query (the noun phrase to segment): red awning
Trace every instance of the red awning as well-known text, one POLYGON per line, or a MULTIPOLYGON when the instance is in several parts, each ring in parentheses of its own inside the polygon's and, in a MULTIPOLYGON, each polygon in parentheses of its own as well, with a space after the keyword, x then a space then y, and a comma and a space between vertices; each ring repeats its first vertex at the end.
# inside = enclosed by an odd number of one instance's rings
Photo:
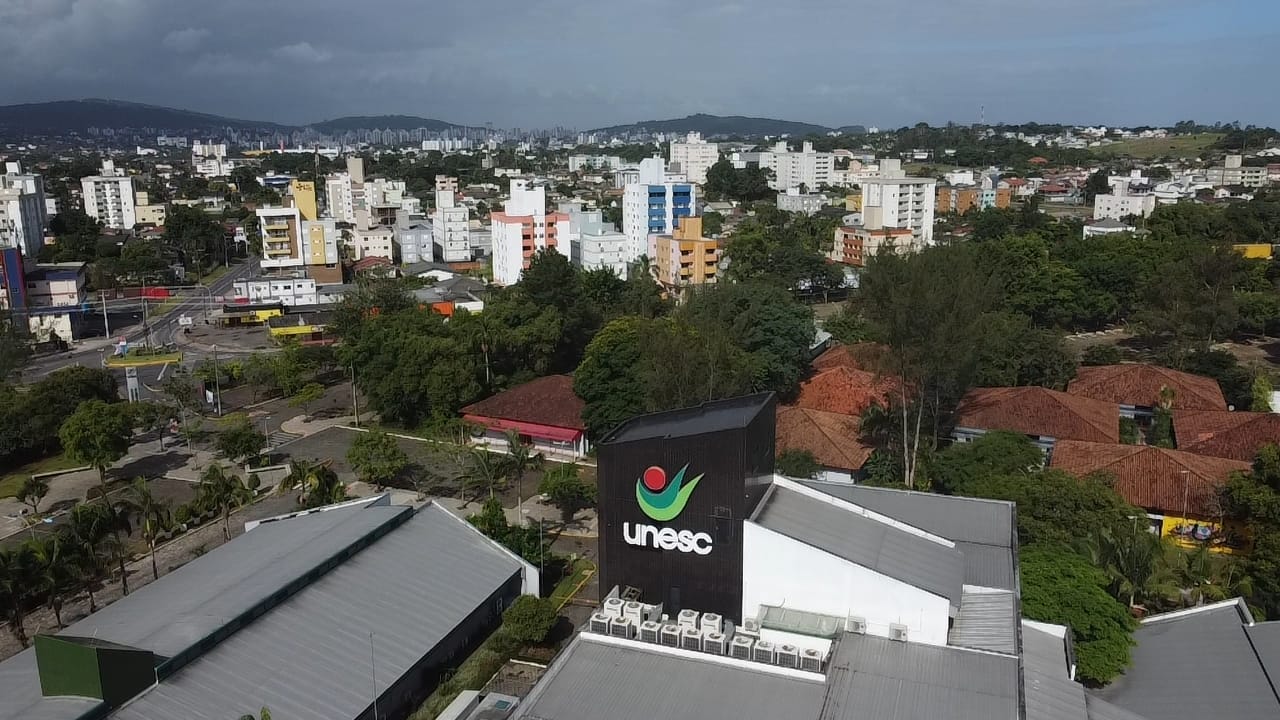
POLYGON ((501 431, 513 430, 533 438, 557 442, 568 443, 576 441, 582 437, 583 431, 577 429, 552 426, 474 415, 464 415, 464 421, 488 427, 489 429, 501 431))

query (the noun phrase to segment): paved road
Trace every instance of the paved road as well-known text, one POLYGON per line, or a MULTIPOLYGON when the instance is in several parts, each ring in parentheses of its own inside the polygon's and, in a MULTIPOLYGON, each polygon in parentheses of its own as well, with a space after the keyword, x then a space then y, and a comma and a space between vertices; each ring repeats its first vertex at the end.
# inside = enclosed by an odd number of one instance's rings
MULTIPOLYGON (((22 379, 26 382, 33 382, 60 368, 76 365, 100 368, 103 355, 111 351, 113 345, 121 335, 131 342, 143 339, 148 331, 140 322, 129 326, 113 328, 111 337, 90 339, 77 344, 70 352, 35 359, 22 369, 22 379)), ((207 296, 203 291, 183 291, 191 294, 183 296, 183 300, 163 313, 150 318, 153 339, 157 342, 166 342, 177 322, 177 318, 184 314, 194 316, 202 314, 204 306, 208 301, 207 296)), ((230 271, 210 284, 208 295, 216 296, 229 294, 233 282, 256 273, 258 266, 258 258, 251 258, 232 267, 230 271)), ((147 368, 148 373, 159 373, 159 368, 147 368)), ((117 372, 123 388, 123 370, 117 372)))

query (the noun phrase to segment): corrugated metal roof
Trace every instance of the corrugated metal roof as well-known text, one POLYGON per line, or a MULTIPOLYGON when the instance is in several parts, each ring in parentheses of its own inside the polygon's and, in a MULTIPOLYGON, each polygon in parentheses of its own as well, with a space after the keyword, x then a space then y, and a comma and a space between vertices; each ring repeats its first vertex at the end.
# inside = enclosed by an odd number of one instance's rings
POLYGON ((735 665, 713 659, 679 657, 645 645, 620 646, 603 642, 585 634, 578 635, 519 708, 515 717, 527 720, 743 720, 754 718, 817 718, 823 704, 824 684, 768 671, 768 666, 735 665))
POLYGON ((0 663, 0 718, 7 720, 67 720, 80 717, 101 704, 99 700, 68 697, 44 698, 41 694, 35 649, 29 648, 0 663))
POLYGON ((950 600, 957 607, 961 599, 964 574, 964 559, 959 550, 895 527, 889 524, 775 484, 755 519, 759 525, 847 560, 950 600))
MULTIPOLYGON (((1094 695, 1086 693, 1086 704, 1089 720, 1148 720, 1147 718, 1102 700, 1094 695)), ((1028 720, 1035 720, 1037 719, 1028 716, 1028 720)))
POLYGON ((1156 616, 1143 623, 1135 633, 1136 646, 1132 652, 1132 666, 1110 685, 1094 692, 1101 698, 1124 709, 1162 720, 1249 720, 1280 717, 1280 700, 1264 672, 1244 627, 1241 611, 1234 602, 1191 612, 1176 613, 1166 619, 1156 616))
POLYGON ((948 635, 948 644, 958 646, 1000 652, 1013 655, 1017 653, 1017 626, 1020 622, 1015 595, 1011 591, 989 592, 974 591, 966 587, 962 595, 959 612, 953 623, 948 635))
MULTIPOLYGON (((1246 629, 1247 635, 1265 671, 1274 683, 1280 683, 1280 621, 1271 621, 1257 624, 1246 629)), ((1280 690, 1280 686, 1275 689, 1280 690)))
POLYGON ((429 504, 393 532, 377 540, 370 552, 358 553, 116 713, 115 720, 220 720, 266 706, 278 717, 347 719, 358 715, 371 704, 370 655, 376 659, 377 692, 383 692, 509 580, 521 572, 521 564, 444 509, 429 504))
POLYGON ((1083 720, 1088 716, 1083 686, 1071 680, 1066 648, 1065 639, 1026 625, 1022 626, 1023 667, 1027 720, 1083 720))
POLYGON ((852 503, 953 541, 965 556, 965 584, 1009 590, 1017 590, 1013 548, 1015 544, 1014 505, 1010 502, 933 494, 867 486, 838 484, 809 481, 806 486, 852 503))
POLYGON ((895 641, 873 636, 845 635, 836 646, 830 664, 827 700, 821 720, 1012 720, 1019 717, 1018 688, 1018 662, 1016 658, 962 649, 895 641))

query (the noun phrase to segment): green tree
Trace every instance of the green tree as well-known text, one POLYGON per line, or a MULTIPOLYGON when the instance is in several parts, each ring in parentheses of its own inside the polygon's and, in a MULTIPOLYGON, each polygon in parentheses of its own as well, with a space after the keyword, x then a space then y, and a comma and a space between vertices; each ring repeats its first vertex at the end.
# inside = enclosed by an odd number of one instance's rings
POLYGON ((721 213, 714 211, 708 211, 702 214, 703 230, 704 234, 714 237, 723 231, 724 217, 721 213))
POLYGON ((826 319, 822 324, 823 329, 830 333, 835 341, 841 344, 848 345, 864 342, 870 339, 870 330, 867 323, 856 310, 845 304, 835 315, 826 319))
POLYGON ((30 553, 24 545, 13 548, 0 550, 0 608, 4 611, 6 623, 14 637, 23 649, 29 646, 29 641, 25 627, 26 606, 30 599, 33 585, 32 580, 30 553))
POLYGON ((296 489, 302 490, 296 502, 305 510, 343 502, 348 498, 345 485, 339 481, 336 473, 326 465, 304 461, 292 461, 290 465, 288 474, 277 487, 277 492, 283 494, 291 492, 296 489))
POLYGON ((571 523, 576 512, 596 506, 597 488, 579 477, 579 468, 575 465, 561 465, 554 467, 546 472, 539 483, 538 492, 547 497, 551 503, 561 511, 563 524, 571 523))
POLYGON ((515 642, 521 645, 537 644, 543 642, 558 621, 558 611, 553 601, 549 598, 539 598, 527 595, 522 595, 516 599, 503 615, 502 632, 515 642))
POLYGON ((1273 412, 1271 401, 1271 397, 1273 390, 1273 386, 1269 377, 1263 374, 1259 374, 1254 380, 1251 386, 1251 397, 1250 410, 1256 412, 1273 412))
POLYGON ((127 454, 133 431, 131 420, 124 405, 118 404, 108 404, 100 400, 91 400, 84 403, 62 424, 59 435, 63 448, 72 459, 92 466, 98 473, 100 487, 105 498, 106 490, 106 469, 127 454))
POLYGON ((277 371, 277 367, 270 357, 262 354, 255 354, 250 356, 244 364, 242 371, 245 383, 249 386, 252 392, 252 402, 256 403, 263 392, 278 390, 280 386, 277 371))
POLYGON ((813 479, 821 469, 811 451, 790 449, 777 454, 776 467, 777 472, 788 477, 813 479))
POLYGON ((1084 189, 1085 199, 1086 204, 1092 205, 1096 196, 1100 194, 1108 194, 1110 191, 1108 180, 1109 173, 1107 168, 1102 168, 1090 175, 1086 181, 1084 189))
POLYGON ((243 459, 247 461, 257 457, 267 444, 267 437, 255 427, 248 417, 238 414, 227 419, 222 430, 218 432, 215 441, 215 447, 229 460, 243 459))
POLYGON ((545 460, 543 453, 534 451, 531 444, 524 442, 519 433, 513 430, 508 430, 505 434, 505 439, 507 446, 507 464, 511 476, 515 479, 517 488, 517 501, 520 502, 523 498, 523 481, 526 474, 532 470, 539 470, 544 466, 545 460))
POLYGON ((39 504, 47 494, 50 488, 47 480, 33 476, 28 476, 23 482, 16 496, 19 501, 29 506, 33 515, 39 515, 39 504))
POLYGON ((409 465, 409 460, 395 438, 382 431, 370 431, 357 434, 347 454, 347 459, 362 481, 380 487, 389 486, 399 478, 409 465))
POLYGON ((1019 540, 1021 544, 1041 544, 1058 547, 1073 547, 1084 529, 1128 528, 1132 517, 1142 512, 1126 504, 1112 487, 1113 478, 1102 474, 1079 478, 1058 470, 1046 470, 1032 476, 1014 475, 979 477, 957 488, 957 493, 970 496, 1011 501, 1016 503, 1019 540))
POLYGON ((163 535, 173 527, 170 501, 156 496, 147 480, 143 478, 136 478, 127 490, 121 505, 125 512, 137 518, 139 534, 147 545, 153 572, 153 579, 158 579, 159 575, 156 554, 157 545, 163 535))
POLYGON ((207 507, 218 510, 222 517, 225 540, 231 540, 230 521, 230 514, 235 510, 251 502, 256 494, 258 488, 257 475, 251 475, 247 483, 237 475, 216 463, 208 466, 201 475, 197 491, 199 500, 207 507))
POLYGON ((75 550, 77 563, 75 568, 78 578, 88 597, 90 613, 96 612, 97 608, 94 588, 99 586, 105 578, 108 559, 120 550, 113 535, 113 515, 103 503, 90 503, 75 506, 71 512, 68 524, 68 538, 75 550))
POLYGON ((464 478, 464 484, 477 498, 487 493, 491 500, 494 496, 494 491, 502 486, 510 470, 509 460, 508 456, 492 453, 482 447, 471 448, 468 456, 467 469, 464 478))
POLYGON ((317 382, 309 382, 300 388, 290 401, 290 406, 301 407, 304 412, 304 416, 309 415, 309 409, 311 405, 318 401, 323 397, 325 390, 324 386, 317 382))
POLYGON ((591 435, 598 438, 629 418, 644 413, 649 404, 647 388, 643 384, 641 372, 641 360, 646 351, 645 337, 652 322, 636 317, 623 317, 609 323, 588 343, 583 359, 574 374, 574 391, 585 403, 581 419, 591 435))
POLYGON ((1107 344, 1089 346, 1081 353, 1081 364, 1085 366, 1101 366, 1119 364, 1123 361, 1123 354, 1117 346, 1107 344))
POLYGON ((1024 548, 1020 555, 1022 610, 1024 616, 1033 620, 1070 626, 1073 635, 1080 679, 1091 685, 1105 684, 1121 673, 1130 663, 1133 631, 1137 624, 1123 605, 1107 593, 1107 576, 1080 555, 1054 547, 1032 546, 1024 548))
POLYGON ((29 568, 35 596, 44 597, 47 606, 54 614, 56 623, 59 629, 63 628, 62 609, 67 595, 74 587, 73 561, 68 552, 68 547, 59 532, 31 542, 27 544, 31 564, 29 568))
POLYGON ((1108 591, 1131 608, 1167 598, 1174 592, 1172 578, 1164 561, 1166 553, 1160 538, 1147 530, 1145 521, 1133 517, 1127 528, 1103 527, 1094 529, 1083 544, 1083 554, 1093 566, 1102 569, 1108 577, 1108 591))
POLYGON ((936 455, 931 468, 931 474, 935 489, 966 494, 971 493, 976 483, 988 478, 1027 478, 1027 482, 1036 482, 1032 477, 1040 472, 1044 464, 1044 454, 1026 435, 1011 432, 994 431, 986 433, 970 443, 955 443, 936 455))

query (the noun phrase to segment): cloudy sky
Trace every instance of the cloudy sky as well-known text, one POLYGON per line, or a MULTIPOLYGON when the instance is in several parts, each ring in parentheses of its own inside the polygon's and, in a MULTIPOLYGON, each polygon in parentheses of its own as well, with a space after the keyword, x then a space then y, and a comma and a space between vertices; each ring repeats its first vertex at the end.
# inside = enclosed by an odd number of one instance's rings
POLYGON ((1280 125, 1280 85, 1275 64, 1280 41, 1280 0, 497 0, 0 0, 0 104, 102 96, 245 118, 300 123, 346 115, 412 114, 469 124, 491 122, 500 127, 592 127, 705 112, 775 117, 831 125, 858 124, 897 126, 919 122, 974 121, 985 104, 987 120, 1163 125, 1182 119, 1280 125))

